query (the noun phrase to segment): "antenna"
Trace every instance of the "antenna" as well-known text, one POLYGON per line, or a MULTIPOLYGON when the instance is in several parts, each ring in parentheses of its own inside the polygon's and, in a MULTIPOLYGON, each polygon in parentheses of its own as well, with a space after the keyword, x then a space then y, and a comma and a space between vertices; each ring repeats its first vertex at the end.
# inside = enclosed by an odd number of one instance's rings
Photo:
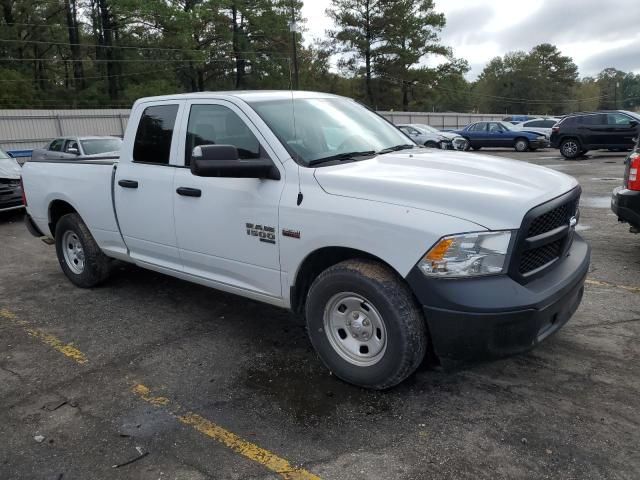
MULTIPOLYGON (((293 140, 295 144, 297 137, 295 108, 295 106, 293 87, 292 71, 291 66, 291 58, 289 64, 289 73, 290 79, 289 86, 291 98, 292 119, 293 135, 293 140)), ((300 167, 299 158, 295 158, 294 159, 297 165, 298 187, 298 194, 296 203, 298 207, 302 203, 303 197, 301 190, 300 171, 300 167)), ((297 155, 297 153, 293 152, 297 155)), ((294 48, 295 50, 295 43, 294 48)))

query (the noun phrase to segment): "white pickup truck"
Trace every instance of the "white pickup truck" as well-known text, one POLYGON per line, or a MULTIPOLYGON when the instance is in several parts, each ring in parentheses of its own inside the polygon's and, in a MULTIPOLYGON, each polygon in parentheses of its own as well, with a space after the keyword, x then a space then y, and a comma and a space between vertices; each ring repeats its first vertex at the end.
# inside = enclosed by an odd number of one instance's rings
POLYGON ((339 378, 364 387, 383 389, 401 382, 419 366, 427 352, 444 363, 489 356, 503 356, 532 348, 566 323, 580 303, 590 258, 590 247, 575 232, 581 190, 575 179, 559 172, 517 161, 419 147, 389 122, 350 99, 312 92, 209 92, 140 99, 134 104, 119 158, 47 159, 25 163, 22 176, 27 202, 27 225, 32 234, 54 243, 61 268, 72 283, 91 288, 107 279, 114 260, 129 262, 173 276, 300 312, 305 316, 311 342, 325 365, 339 378))

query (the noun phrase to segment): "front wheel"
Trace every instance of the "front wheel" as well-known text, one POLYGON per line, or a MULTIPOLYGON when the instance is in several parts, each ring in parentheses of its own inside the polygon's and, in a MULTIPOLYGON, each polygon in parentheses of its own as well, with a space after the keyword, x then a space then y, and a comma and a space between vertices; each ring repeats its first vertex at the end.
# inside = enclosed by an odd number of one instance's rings
POLYGON ((93 287, 101 283, 109 277, 111 261, 100 249, 82 219, 77 213, 65 215, 57 222, 55 232, 56 253, 61 267, 68 279, 78 287, 87 288, 93 287))
POLYGON ((427 141, 424 145, 425 147, 430 148, 440 148, 440 146, 437 142, 431 141, 427 141))
POLYGON ((515 143, 514 147, 517 152, 526 152, 529 148, 529 142, 525 139, 518 139, 515 143))
POLYGON ((478 151, 482 148, 479 146, 474 146, 471 148, 475 151, 478 151))
POLYGON ((384 389, 395 386, 413 373, 423 360, 427 347, 427 332, 422 312, 402 278, 385 265, 369 260, 347 260, 327 269, 316 278, 309 291, 306 303, 306 320, 310 340, 323 363, 340 379, 365 388, 384 389))

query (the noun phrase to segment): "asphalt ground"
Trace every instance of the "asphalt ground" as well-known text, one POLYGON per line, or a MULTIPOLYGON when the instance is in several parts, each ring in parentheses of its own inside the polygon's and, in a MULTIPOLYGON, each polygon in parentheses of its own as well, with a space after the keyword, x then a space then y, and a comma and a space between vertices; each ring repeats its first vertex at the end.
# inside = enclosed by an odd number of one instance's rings
POLYGON ((54 250, 27 233, 20 213, 0 214, 0 479, 338 479, 493 479, 538 478, 571 479, 640 479, 640 344, 640 236, 634 235, 609 210, 609 192, 622 181, 624 153, 598 152, 578 161, 564 161, 553 149, 521 154, 508 150, 483 152, 541 164, 577 177, 583 187, 580 230, 593 247, 592 265, 583 302, 570 323, 531 353, 445 372, 425 363, 407 382, 387 392, 371 392, 345 384, 330 375, 315 356, 301 322, 286 311, 130 266, 123 266, 105 286, 89 290, 78 289, 66 280, 58 265, 54 250))

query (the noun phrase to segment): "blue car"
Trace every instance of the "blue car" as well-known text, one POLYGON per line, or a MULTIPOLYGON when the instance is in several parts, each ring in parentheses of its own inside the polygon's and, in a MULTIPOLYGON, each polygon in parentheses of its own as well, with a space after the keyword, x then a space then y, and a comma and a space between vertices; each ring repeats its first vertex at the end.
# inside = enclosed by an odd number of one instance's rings
POLYGON ((547 137, 539 133, 519 130, 514 130, 509 122, 486 121, 469 124, 461 130, 453 131, 468 140, 468 149, 478 150, 484 147, 493 147, 514 148, 517 152, 534 151, 539 148, 543 148, 548 147, 549 143, 547 137))

